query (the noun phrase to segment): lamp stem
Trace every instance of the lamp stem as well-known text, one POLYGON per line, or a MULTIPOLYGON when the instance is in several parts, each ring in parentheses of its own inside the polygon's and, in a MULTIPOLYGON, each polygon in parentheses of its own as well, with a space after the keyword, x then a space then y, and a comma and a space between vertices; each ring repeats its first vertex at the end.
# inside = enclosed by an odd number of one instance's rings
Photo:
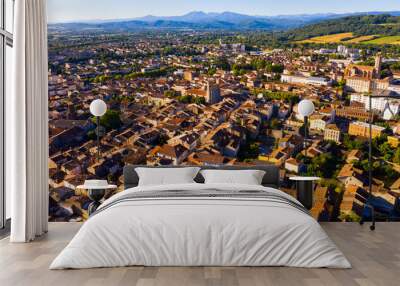
POLYGON ((96 117, 97 129, 97 160, 99 163, 100 159, 100 120, 99 116, 96 117))
POLYGON ((305 116, 304 119, 304 140, 305 156, 306 157, 305 160, 307 157, 307 136, 308 120, 308 116, 305 116))
POLYGON ((369 97, 369 106, 370 112, 369 117, 370 115, 369 122, 369 192, 371 196, 372 194, 372 153, 372 123, 373 119, 372 102, 372 98, 370 94, 369 97))
POLYGON ((371 202, 372 194, 372 169, 373 165, 372 160, 372 123, 373 119, 372 100, 372 96, 373 95, 369 94, 369 106, 370 110, 369 127, 369 199, 367 203, 367 208, 368 206, 371 210, 371 216, 372 224, 370 227, 371 230, 375 230, 375 211, 374 206, 371 202))

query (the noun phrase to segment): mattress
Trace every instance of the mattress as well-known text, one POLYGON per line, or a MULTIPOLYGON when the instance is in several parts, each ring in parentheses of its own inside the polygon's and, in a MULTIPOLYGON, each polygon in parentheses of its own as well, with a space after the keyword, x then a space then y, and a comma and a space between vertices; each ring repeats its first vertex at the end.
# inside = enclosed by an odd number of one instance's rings
POLYGON ((262 186, 230 184, 193 184, 136 187, 129 189, 115 195, 104 202, 97 211, 81 228, 73 239, 51 264, 50 269, 87 268, 104 267, 139 266, 282 266, 316 268, 322 267, 337 268, 351 268, 350 263, 327 235, 318 223, 298 201, 279 190, 262 186))

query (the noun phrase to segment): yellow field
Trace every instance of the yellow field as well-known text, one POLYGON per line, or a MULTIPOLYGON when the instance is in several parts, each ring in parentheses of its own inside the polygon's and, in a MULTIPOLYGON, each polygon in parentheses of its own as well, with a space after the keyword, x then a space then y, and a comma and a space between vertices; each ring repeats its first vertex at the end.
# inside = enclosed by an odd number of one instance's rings
POLYGON ((327 35, 323 36, 315 37, 308 39, 307 40, 299 41, 299 43, 336 43, 341 42, 341 40, 346 38, 353 37, 353 33, 341 33, 337 34, 327 35))
POLYGON ((400 45, 400 36, 388 36, 368 35, 364 36, 354 37, 353 33, 341 33, 329 35, 315 37, 301 41, 297 41, 297 43, 315 43, 319 44, 338 43, 358 43, 367 44, 382 45, 387 44, 396 45, 400 45), (343 40, 347 38, 353 38, 348 40, 343 40))
POLYGON ((367 41, 364 41, 363 44, 371 44, 382 45, 387 44, 396 45, 400 45, 400 36, 386 36, 367 41))
POLYGON ((349 41, 344 41, 344 43, 361 43, 361 42, 373 40, 376 36, 374 35, 368 35, 366 36, 361 36, 348 40, 349 41))
POLYGON ((399 23, 384 23, 382 24, 378 24, 376 25, 383 26, 396 26, 400 25, 399 23))

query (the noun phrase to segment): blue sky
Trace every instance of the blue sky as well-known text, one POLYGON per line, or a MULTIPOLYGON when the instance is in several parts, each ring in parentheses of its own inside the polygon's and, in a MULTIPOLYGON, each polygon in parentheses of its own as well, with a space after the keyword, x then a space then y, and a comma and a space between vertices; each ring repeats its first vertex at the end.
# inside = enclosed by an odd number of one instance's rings
POLYGON ((307 14, 332 12, 333 13, 376 11, 385 11, 400 10, 400 0, 300 0, 200 0, 152 0, 146 1, 140 0, 48 0, 48 16, 49 22, 61 22, 79 20, 102 19, 133 18, 147 15, 168 16, 182 15, 188 12, 193 11, 218 12, 229 11, 253 15, 307 14))

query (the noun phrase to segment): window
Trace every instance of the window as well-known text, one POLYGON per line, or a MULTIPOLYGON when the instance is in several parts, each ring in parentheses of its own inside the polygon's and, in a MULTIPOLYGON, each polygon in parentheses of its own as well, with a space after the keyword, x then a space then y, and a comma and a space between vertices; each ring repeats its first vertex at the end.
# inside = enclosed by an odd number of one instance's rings
POLYGON ((13 27, 14 4, 14 0, 0 0, 0 228, 2 229, 6 226, 6 222, 10 217, 10 194, 5 191, 4 184, 5 175, 4 174, 5 169, 4 158, 5 153, 4 144, 5 135, 4 137, 5 123, 5 112, 4 108, 6 99, 9 95, 11 91, 10 77, 12 65, 13 27))

